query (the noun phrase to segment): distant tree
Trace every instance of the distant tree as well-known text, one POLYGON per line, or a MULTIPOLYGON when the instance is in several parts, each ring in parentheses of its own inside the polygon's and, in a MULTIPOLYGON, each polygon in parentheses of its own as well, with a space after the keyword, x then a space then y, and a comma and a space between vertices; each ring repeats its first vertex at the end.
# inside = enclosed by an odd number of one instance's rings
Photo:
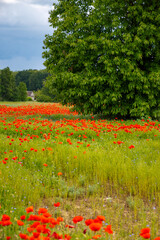
POLYGON ((44 51, 43 56, 46 60, 44 64, 51 75, 50 82, 50 87, 57 90, 57 96, 63 104, 69 103, 74 106, 79 112, 88 113, 102 113, 110 116, 143 117, 148 115, 156 117, 157 111, 160 107, 160 33, 159 29, 160 23, 160 1, 156 0, 151 1, 147 0, 141 0, 137 1, 133 0, 58 0, 58 2, 53 4, 54 8, 50 12, 49 23, 54 29, 53 35, 46 35, 44 42, 44 51))
POLYGON ((37 91, 37 90, 42 88, 43 84, 43 83, 48 75, 48 74, 46 70, 33 70, 29 69, 31 70, 26 70, 20 71, 16 73, 15 74, 16 86, 18 86, 20 82, 24 82, 26 85, 28 91, 37 91))
POLYGON ((0 102, 2 100, 1 91, 1 69, 0 72, 0 102))
POLYGON ((12 73, 12 71, 10 71, 9 67, 2 69, 1 72, 0 76, 1 80, 1 96, 2 100, 7 101, 13 101, 17 100, 17 94, 15 82, 15 79, 12 73))
POLYGON ((32 90, 31 88, 30 90, 29 79, 30 75, 31 75, 37 70, 33 70, 29 69, 31 70, 25 70, 17 72, 16 76, 15 77, 16 85, 18 86, 20 82, 24 82, 26 85, 28 91, 32 90))
POLYGON ((25 83, 24 82, 20 82, 17 88, 18 90, 18 100, 21 101, 26 101, 27 99, 27 88, 25 83))
POLYGON ((48 73, 44 70, 38 70, 40 71, 36 71, 31 74, 29 78, 29 89, 33 91, 36 91, 42 88, 43 84, 43 83, 48 75, 48 73))
POLYGON ((39 90, 35 92, 35 96, 37 101, 40 102, 52 102, 54 101, 55 103, 56 99, 56 92, 52 90, 51 92, 50 88, 47 83, 49 82, 45 81, 43 84, 43 87, 39 90))

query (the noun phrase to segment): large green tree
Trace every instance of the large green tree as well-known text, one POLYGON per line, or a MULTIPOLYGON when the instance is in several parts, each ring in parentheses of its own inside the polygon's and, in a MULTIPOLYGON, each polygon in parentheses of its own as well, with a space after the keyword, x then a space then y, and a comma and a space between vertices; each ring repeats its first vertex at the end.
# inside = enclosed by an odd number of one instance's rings
POLYGON ((160 104, 160 0, 154 0, 150 1, 146 0, 78 0, 59 0, 54 6, 49 18, 50 26, 54 28, 53 35, 46 35, 44 42, 44 50, 43 57, 46 59, 44 63, 51 76, 49 81, 50 87, 57 90, 57 98, 64 104, 68 103, 73 104, 78 111, 85 113, 101 113, 112 116, 141 117, 149 115, 156 117, 160 104))

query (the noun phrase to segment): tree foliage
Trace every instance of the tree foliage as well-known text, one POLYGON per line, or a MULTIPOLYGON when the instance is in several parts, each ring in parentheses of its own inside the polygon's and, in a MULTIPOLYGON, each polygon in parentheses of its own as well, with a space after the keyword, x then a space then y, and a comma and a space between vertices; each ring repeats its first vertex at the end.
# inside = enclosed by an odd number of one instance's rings
POLYGON ((44 82, 43 85, 43 87, 39 90, 35 92, 35 97, 38 102, 55 102, 56 94, 55 92, 51 91, 46 82, 44 82))
POLYGON ((15 76, 16 84, 18 86, 20 82, 24 82, 26 84, 28 92, 29 91, 37 91, 37 90, 42 88, 43 84, 43 83, 46 79, 48 75, 47 71, 45 70, 34 70, 30 69, 28 70, 18 71, 15 76))
POLYGON ((12 73, 9 68, 9 67, 2 69, 0 75, 1 83, 0 81, 1 89, 0 94, 1 100, 10 101, 14 101, 17 97, 15 81, 15 79, 12 73))
POLYGON ((20 82, 17 88, 18 93, 17 96, 17 100, 20 101, 26 101, 27 99, 27 88, 25 83, 24 82, 20 82))
POLYGON ((112 116, 141 117, 148 115, 156 117, 157 111, 160 107, 160 1, 156 0, 151 1, 145 0, 128 0, 124 1, 118 0, 60 0, 54 4, 54 9, 50 12, 49 25, 54 28, 53 35, 46 35, 44 42, 44 48, 43 57, 46 59, 44 64, 51 75, 49 82, 51 88, 57 90, 57 98, 64 104, 68 103, 75 105, 76 110, 85 113, 101 113, 112 116))

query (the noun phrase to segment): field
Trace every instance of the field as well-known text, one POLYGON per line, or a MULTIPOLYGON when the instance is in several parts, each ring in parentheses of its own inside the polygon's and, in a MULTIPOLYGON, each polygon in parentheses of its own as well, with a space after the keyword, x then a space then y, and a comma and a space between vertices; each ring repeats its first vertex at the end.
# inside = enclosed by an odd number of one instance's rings
POLYGON ((87 116, 79 115, 75 112, 72 113, 70 109, 55 103, 44 104, 36 103, 6 103, 0 103, 0 205, 0 239, 28 239, 33 240, 68 239, 109 239, 118 240, 159 239, 160 233, 160 121, 149 119, 130 120, 116 119, 108 120, 92 115, 87 116))

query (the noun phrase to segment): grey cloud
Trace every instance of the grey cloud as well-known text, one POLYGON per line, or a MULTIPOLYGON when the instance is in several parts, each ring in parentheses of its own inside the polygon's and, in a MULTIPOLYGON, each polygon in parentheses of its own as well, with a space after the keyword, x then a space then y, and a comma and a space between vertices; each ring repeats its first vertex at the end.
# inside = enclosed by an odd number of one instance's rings
POLYGON ((29 59, 27 59, 24 57, 19 56, 21 57, 13 57, 12 59, 0 60, 0 69, 5 69, 3 68, 9 67, 11 71, 18 71, 30 69, 36 69, 38 70, 43 69, 45 68, 43 64, 43 59, 39 57, 32 57, 29 59))
POLYGON ((21 26, 35 28, 39 26, 41 28, 45 26, 48 27, 49 23, 48 25, 49 10, 50 11, 52 7, 52 5, 44 5, 27 3, 24 1, 22 2, 20 4, 20 2, 12 4, 2 3, 0 5, 0 25, 3 26, 9 25, 10 26, 21 26))
POLYGON ((45 32, 26 31, 22 29, 10 28, 11 29, 5 28, 0 28, 1 35, 0 40, 0 58, 3 59, 9 59, 13 57, 14 56, 25 56, 27 59, 31 56, 41 56, 43 49, 42 50, 43 42, 44 38, 45 40, 45 32))
POLYGON ((53 30, 49 25, 48 20, 49 12, 52 8, 52 4, 56 1, 48 0, 0 0, 0 69, 9 66, 12 71, 18 70, 29 69, 42 69, 45 67, 43 65, 44 59, 42 59, 43 45, 43 41, 45 38, 45 34, 52 34, 53 30))

